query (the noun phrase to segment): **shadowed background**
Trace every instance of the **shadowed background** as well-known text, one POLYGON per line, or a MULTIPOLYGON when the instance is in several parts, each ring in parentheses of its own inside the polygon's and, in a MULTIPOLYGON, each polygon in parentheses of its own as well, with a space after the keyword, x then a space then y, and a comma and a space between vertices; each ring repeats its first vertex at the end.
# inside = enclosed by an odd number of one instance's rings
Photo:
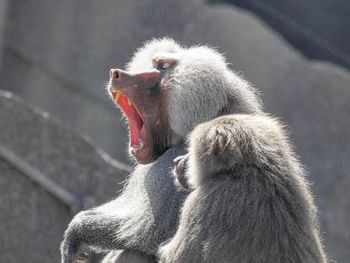
MULTIPOLYGON (((311 57, 302 48, 312 44, 312 37, 325 38, 321 32, 314 30, 309 38, 298 40, 299 45, 292 46, 284 39, 285 31, 292 35, 293 28, 284 27, 281 35, 267 24, 274 26, 253 8, 260 18, 253 13, 239 8, 240 1, 231 1, 237 5, 209 5, 199 0, 144 0, 96 1, 88 0, 64 1, 42 0, 0 0, 0 90, 0 111, 0 262, 59 262, 59 245, 65 228, 72 216, 78 211, 112 198, 120 190, 128 170, 126 152, 127 136, 126 125, 121 122, 121 115, 106 94, 104 87, 110 67, 123 67, 137 47, 145 41, 154 37, 170 36, 186 45, 197 44, 208 44, 217 48, 224 53, 234 69, 243 74, 260 90, 267 111, 280 118, 287 124, 297 152, 308 169, 312 186, 320 211, 321 231, 329 258, 338 262, 347 262, 350 257, 350 178, 347 166, 350 160, 350 76, 346 63, 349 50, 343 45, 340 65, 308 59, 319 58, 337 62, 322 55, 311 57), (310 58, 305 58, 296 48, 300 48, 310 58)), ((343 37, 349 44, 349 30, 345 25, 343 37)), ((275 5, 278 17, 287 15, 275 5)), ((309 27, 306 22, 299 27, 309 27)), ((247 1, 254 7, 255 1, 247 1)), ((315 12, 322 12, 315 6, 315 12)))

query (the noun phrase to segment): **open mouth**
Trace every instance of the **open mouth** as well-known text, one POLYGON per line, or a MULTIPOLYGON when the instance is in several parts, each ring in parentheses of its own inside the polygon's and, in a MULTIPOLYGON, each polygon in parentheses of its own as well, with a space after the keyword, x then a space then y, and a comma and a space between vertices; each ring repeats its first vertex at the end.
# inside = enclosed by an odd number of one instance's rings
POLYGON ((127 96, 120 91, 111 92, 113 96, 114 100, 120 107, 123 111, 128 120, 130 131, 130 152, 134 155, 141 151, 145 146, 143 137, 145 132, 144 129, 144 121, 140 113, 134 104, 130 100, 127 96))

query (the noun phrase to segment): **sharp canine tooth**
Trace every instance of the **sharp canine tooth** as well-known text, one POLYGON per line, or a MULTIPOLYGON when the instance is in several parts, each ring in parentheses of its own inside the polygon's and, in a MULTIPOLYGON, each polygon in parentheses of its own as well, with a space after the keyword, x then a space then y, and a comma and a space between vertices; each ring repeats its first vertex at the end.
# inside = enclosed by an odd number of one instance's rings
POLYGON ((129 99, 128 97, 127 99, 128 105, 131 106, 132 104, 130 100, 129 99))
POLYGON ((117 92, 115 98, 115 100, 117 103, 122 94, 119 92, 117 92))

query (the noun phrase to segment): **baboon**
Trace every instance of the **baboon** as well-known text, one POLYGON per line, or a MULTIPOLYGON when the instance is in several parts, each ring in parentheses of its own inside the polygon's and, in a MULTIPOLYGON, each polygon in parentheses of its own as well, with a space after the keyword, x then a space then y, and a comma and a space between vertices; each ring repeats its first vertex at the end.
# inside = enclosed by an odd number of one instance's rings
MULTIPOLYGON (((81 245, 87 245, 93 248, 113 253, 117 250, 143 255, 146 261, 156 261, 160 244, 175 235, 179 225, 180 212, 189 191, 175 186, 172 174, 175 158, 186 154, 184 139, 197 125, 225 115, 234 114, 246 114, 251 115, 262 114, 261 102, 254 88, 246 81, 229 68, 224 57, 214 49, 206 46, 196 46, 185 48, 171 39, 165 38, 150 41, 137 51, 124 69, 111 69, 107 90, 112 99, 124 114, 129 124, 130 142, 129 152, 137 164, 120 196, 105 204, 77 214, 73 219, 65 232, 61 247, 62 263, 72 262, 77 259, 81 245)), ((218 195, 214 202, 218 202, 222 196, 218 195)), ((107 258, 114 258, 111 254, 107 258)), ((251 237, 252 243, 255 237, 251 237)), ((228 204, 227 200, 222 202, 228 204)))
POLYGON ((183 206, 179 226, 174 237, 160 247, 160 262, 211 262, 269 263, 326 262, 319 236, 316 216, 316 208, 303 170, 291 148, 281 124, 275 119, 263 114, 234 114, 220 117, 197 126, 189 137, 189 153, 176 159, 175 174, 180 184, 191 191, 183 206))

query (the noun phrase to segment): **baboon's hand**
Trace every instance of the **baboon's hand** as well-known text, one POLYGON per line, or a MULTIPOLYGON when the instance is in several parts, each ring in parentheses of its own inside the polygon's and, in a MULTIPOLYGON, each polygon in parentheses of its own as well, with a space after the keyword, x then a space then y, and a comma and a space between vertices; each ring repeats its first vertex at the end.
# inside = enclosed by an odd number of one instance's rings
POLYGON ((90 220, 88 219, 92 216, 89 214, 94 213, 90 210, 84 211, 77 214, 73 219, 65 232, 63 241, 61 244, 61 263, 84 263, 87 258, 87 254, 81 251, 80 250, 82 245, 84 241, 83 238, 82 233, 84 233, 85 226, 90 220))
POLYGON ((175 166, 174 170, 174 174, 176 178, 179 185, 188 190, 190 190, 190 186, 188 182, 187 173, 186 174, 188 163, 188 158, 189 158, 188 154, 180 156, 179 156, 174 159, 175 166))

